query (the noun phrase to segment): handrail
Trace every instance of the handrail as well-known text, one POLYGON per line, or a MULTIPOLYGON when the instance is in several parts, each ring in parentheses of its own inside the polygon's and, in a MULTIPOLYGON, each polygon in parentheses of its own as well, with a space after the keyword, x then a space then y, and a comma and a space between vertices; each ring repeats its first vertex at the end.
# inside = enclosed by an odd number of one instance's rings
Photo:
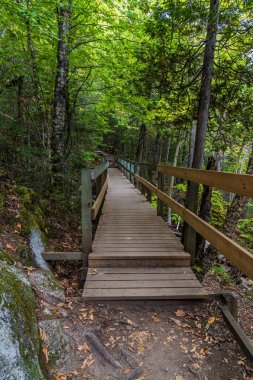
POLYGON ((166 174, 189 181, 195 182, 207 185, 227 191, 233 193, 249 197, 253 197, 253 176, 245 174, 238 174, 227 172, 219 172, 210 170, 192 169, 193 168, 176 167, 161 165, 157 165, 157 171, 161 173, 166 174))
POLYGON ((96 218, 102 203, 104 199, 105 194, 108 186, 108 174, 107 177, 103 185, 103 186, 98 195, 95 202, 94 203, 91 210, 92 220, 95 220, 96 218))
POLYGON ((172 209, 187 222, 190 226, 207 240, 220 252, 226 257, 244 273, 250 278, 253 279, 253 255, 245 249, 221 232, 209 224, 192 212, 174 200, 155 186, 143 178, 136 174, 135 175, 135 179, 147 188, 153 193, 157 195, 158 198, 172 209))
POLYGON ((108 181, 107 178, 107 170, 109 166, 109 162, 107 161, 93 168, 86 168, 81 170, 81 188, 82 210, 82 236, 83 258, 83 277, 85 276, 85 272, 87 267, 88 259, 88 253, 90 253, 92 248, 92 220, 95 220, 101 208, 106 193, 108 181), (96 181, 96 190, 97 196, 95 201, 93 205, 92 192, 92 184, 96 181))

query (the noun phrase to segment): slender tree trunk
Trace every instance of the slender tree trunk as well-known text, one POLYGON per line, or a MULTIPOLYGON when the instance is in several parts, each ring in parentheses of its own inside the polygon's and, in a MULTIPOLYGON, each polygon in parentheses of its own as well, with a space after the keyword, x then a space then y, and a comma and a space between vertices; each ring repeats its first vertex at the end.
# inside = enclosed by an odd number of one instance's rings
POLYGON ((52 155, 52 171, 54 175, 63 172, 66 155, 66 139, 69 128, 68 121, 69 123, 68 110, 69 109, 68 102, 68 86, 69 64, 69 37, 71 25, 71 0, 67 0, 66 5, 64 6, 60 6, 57 10, 58 32, 57 64, 57 70, 55 84, 54 104, 52 122, 52 135, 51 139, 52 155))
MULTIPOLYGON (((219 9, 219 0, 210 0, 210 5, 205 48, 202 73, 201 87, 199 95, 199 101, 197 122, 195 143, 192 167, 194 168, 201 169, 203 165, 205 143, 206 139, 206 134, 208 122, 211 87, 212 75, 217 32, 218 27, 219 9)), ((188 184, 187 198, 186 203, 188 208, 196 214, 198 205, 198 195, 199 185, 190 181, 188 184)), ((184 237, 185 249, 191 253, 192 259, 192 264, 194 261, 195 252, 196 246, 196 232, 187 225, 184 227, 184 237)))
MULTIPOLYGON (((178 141, 175 152, 173 162, 173 166, 177 166, 178 159, 179 155, 180 147, 180 142, 178 139, 178 141)), ((171 198, 172 195, 172 192, 174 184, 174 176, 171 176, 170 178, 168 194, 171 198)), ((171 208, 168 208, 167 222, 170 226, 172 222, 172 212, 171 208)))
POLYGON ((139 137, 137 145, 136 156, 136 161, 139 162, 144 162, 146 157, 147 138, 147 131, 146 126, 143 122, 140 127, 139 133, 139 137))
POLYGON ((154 159, 154 163, 157 164, 160 162, 161 158, 161 150, 162 146, 161 137, 160 127, 159 126, 157 132, 156 136, 155 149, 154 159))
MULTIPOLYGON (((41 88, 40 84, 39 71, 38 67, 36 54, 32 38, 30 23, 29 19, 26 20, 27 38, 27 46, 31 59, 31 66, 33 75, 32 78, 34 87, 38 113, 39 114, 39 118, 41 122, 41 140, 43 148, 47 149, 47 159, 44 163, 44 167, 51 173, 51 150, 50 137, 50 133, 49 122, 48 124, 46 113, 44 109, 43 104, 41 93, 41 88)), ((29 2, 27 2, 27 6, 29 9, 29 2)))
MULTIPOLYGON (((200 207, 199 214, 200 218, 207 222, 211 221, 210 220, 210 215, 212 203, 211 204, 212 192, 212 187, 211 187, 207 185, 203 185, 203 189, 200 207)), ((205 246, 205 240, 201 235, 197 234, 196 241, 196 256, 198 259, 202 259, 203 257, 204 250, 205 246)), ((215 157, 209 157, 207 163, 206 170, 216 170, 216 162, 214 158, 215 157)))
POLYGON ((195 139, 196 135, 196 123, 195 120, 192 124, 192 126, 190 138, 189 154, 188 163, 188 167, 191 168, 192 166, 194 150, 195 139))
POLYGON ((167 146, 166 153, 165 162, 168 163, 170 151, 171 141, 171 134, 172 136, 171 132, 167 142, 167 146))

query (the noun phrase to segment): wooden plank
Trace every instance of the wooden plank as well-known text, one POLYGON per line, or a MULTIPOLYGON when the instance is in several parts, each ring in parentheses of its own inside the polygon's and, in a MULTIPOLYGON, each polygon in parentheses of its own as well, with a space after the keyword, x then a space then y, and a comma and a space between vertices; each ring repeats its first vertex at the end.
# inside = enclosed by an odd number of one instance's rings
POLYGON ((86 289, 129 289, 152 288, 200 288, 200 283, 196 280, 198 279, 190 280, 151 280, 146 280, 124 281, 105 281, 101 280, 93 281, 87 281, 86 285, 86 289))
POLYGON ((104 274, 153 274, 157 275, 162 274, 190 274, 194 275, 190 267, 183 267, 177 268, 173 267, 169 268, 165 267, 166 268, 154 268, 156 267, 148 268, 125 267, 100 268, 98 269, 90 267, 89 270, 89 274, 95 273, 93 272, 104 274))
POLYGON ((132 282, 146 280, 152 281, 167 280, 196 280, 196 276, 192 273, 188 274, 180 273, 134 273, 129 274, 129 273, 125 274, 121 273, 116 274, 112 273, 106 274, 99 272, 94 275, 92 272, 88 272, 87 279, 89 281, 134 281, 132 282))
POLYGON ((46 260, 48 261, 63 260, 82 260, 82 257, 83 253, 81 252, 51 252, 50 251, 42 253, 42 257, 46 260))
POLYGON ((201 288, 191 289, 193 288, 167 288, 135 289, 88 289, 84 288, 83 297, 88 300, 88 299, 97 300, 123 300, 152 299, 203 299, 207 298, 207 293, 201 288))
POLYGON ((220 172, 209 170, 208 171, 204 170, 188 168, 180 167, 173 167, 161 165, 157 165, 157 171, 161 173, 167 174, 175 177, 185 179, 185 180, 199 183, 207 185, 230 192, 235 194, 244 195, 248 197, 253 197, 253 176, 245 174, 238 174, 226 172, 220 172))
POLYGON ((90 255, 90 257, 94 259, 96 257, 102 257, 104 260, 107 256, 108 260, 110 257, 111 259, 116 258, 120 259, 129 257, 132 258, 146 258, 153 257, 157 259, 160 258, 169 258, 174 257, 179 259, 185 257, 190 257, 189 253, 186 252, 182 250, 181 251, 171 250, 172 251, 163 250, 157 251, 159 250, 152 250, 152 249, 149 251, 146 249, 141 250, 134 248, 131 250, 121 250, 117 248, 113 249, 115 250, 107 249, 109 250, 93 251, 90 255))
POLYGON ((99 165, 94 168, 91 168, 90 170, 91 172, 90 179, 94 180, 104 172, 109 166, 109 162, 107 161, 99 165))
POLYGON ((122 252, 139 252, 140 254, 143 252, 150 252, 154 253, 163 252, 167 253, 169 256, 170 252, 176 252, 181 254, 182 253, 186 254, 188 257, 189 253, 184 251, 183 248, 177 247, 158 247, 160 248, 154 247, 119 247, 115 246, 113 247, 102 247, 104 248, 98 247, 93 247, 92 256, 96 251, 98 252, 102 252, 99 254, 102 254, 108 252, 118 252, 119 254, 122 252))
POLYGON ((117 257, 111 259, 105 258, 104 260, 103 256, 98 257, 95 259, 93 259, 93 256, 89 256, 89 266, 92 267, 102 268, 111 267, 134 267, 139 268, 146 267, 144 268, 151 267, 159 268, 166 267, 185 267, 190 265, 190 258, 173 258, 165 257, 163 260, 161 259, 143 257, 139 259, 133 258, 135 257, 130 257, 126 259, 121 259, 117 257))
POLYGON ((235 265, 244 273, 250 278, 253 279, 253 255, 245 249, 209 224, 174 200, 170 197, 156 188, 156 187, 144 179, 135 174, 137 181, 141 182, 160 198, 164 203, 168 205, 190 225, 196 231, 201 235, 208 241, 221 253, 235 265))
POLYGON ((104 199, 105 195, 108 185, 108 177, 107 177, 103 186, 95 202, 92 207, 91 212, 92 220, 95 220, 97 216, 99 210, 104 199))

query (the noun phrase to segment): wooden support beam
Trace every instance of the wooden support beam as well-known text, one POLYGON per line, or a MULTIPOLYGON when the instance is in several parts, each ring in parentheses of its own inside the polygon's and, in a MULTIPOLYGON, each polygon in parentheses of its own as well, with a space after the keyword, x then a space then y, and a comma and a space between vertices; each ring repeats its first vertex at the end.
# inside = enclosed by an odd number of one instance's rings
POLYGON ((46 252, 42 253, 42 257, 46 260, 49 261, 64 260, 62 261, 71 260, 76 260, 80 261, 82 260, 83 252, 46 252))
MULTIPOLYGON (((164 174, 158 172, 158 189, 163 192, 164 190, 164 174)), ((160 198, 158 196, 157 203, 157 215, 159 216, 163 216, 163 204, 160 198)))
POLYGON ((250 278, 253 279, 253 254, 252 254, 228 237, 209 224, 177 202, 140 176, 135 175, 136 180, 146 187, 151 191, 158 196, 158 198, 170 207, 189 224, 192 228, 206 239, 213 246, 250 278))
POLYGON ((253 197, 253 176, 245 174, 239 174, 224 172, 220 172, 209 170, 208 171, 204 170, 188 168, 180 167, 174 167, 161 165, 157 165, 157 172, 167 174, 175 177, 185 179, 185 180, 203 184, 220 189, 233 193, 240 195, 244 195, 248 197, 253 197))

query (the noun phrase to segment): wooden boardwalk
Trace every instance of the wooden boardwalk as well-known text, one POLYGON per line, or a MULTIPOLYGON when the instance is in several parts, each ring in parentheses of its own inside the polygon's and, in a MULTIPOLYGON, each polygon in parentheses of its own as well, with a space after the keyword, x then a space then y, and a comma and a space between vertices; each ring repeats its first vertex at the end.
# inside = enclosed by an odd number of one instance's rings
POLYGON ((146 199, 118 169, 109 169, 109 180, 108 189, 102 215, 97 229, 92 251, 89 256, 89 264, 88 273, 83 293, 83 297, 88 300, 125 300, 148 299, 188 299, 205 298, 206 293, 190 268, 190 255, 184 251, 181 242, 168 227, 161 217, 156 216, 156 211, 146 199))

